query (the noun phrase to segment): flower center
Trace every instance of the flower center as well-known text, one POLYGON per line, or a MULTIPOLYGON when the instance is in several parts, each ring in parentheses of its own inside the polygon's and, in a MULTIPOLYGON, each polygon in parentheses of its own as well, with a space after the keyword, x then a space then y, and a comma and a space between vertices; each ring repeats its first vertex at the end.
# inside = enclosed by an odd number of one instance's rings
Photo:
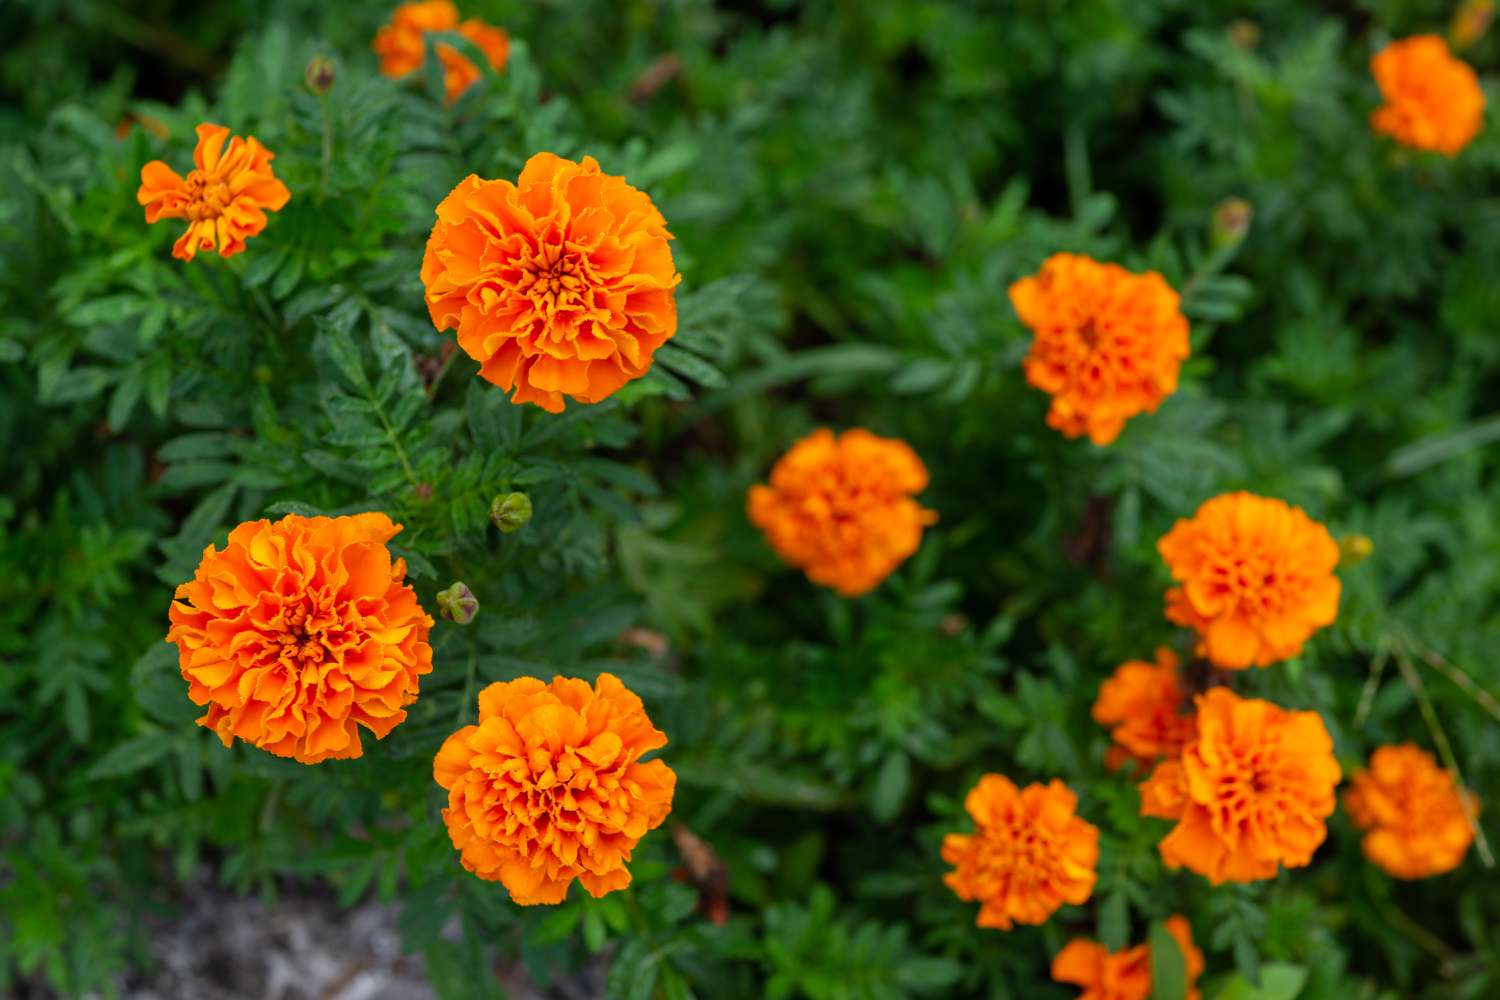
POLYGON ((186 209, 188 218, 192 221, 218 218, 228 206, 231 200, 229 185, 217 176, 210 176, 195 168, 188 176, 185 183, 189 203, 186 209))
POLYGON ((283 628, 279 640, 282 647, 282 659, 295 661, 304 667, 322 663, 328 654, 324 641, 324 630, 320 627, 311 627, 308 622, 308 613, 306 607, 297 607, 284 615, 283 628))
POLYGON ((1097 349, 1100 333, 1096 325, 1096 318, 1089 315, 1078 328, 1077 333, 1087 349, 1091 351, 1097 349))
MULTIPOLYGON (((588 263, 584 257, 564 244, 544 244, 533 256, 520 262, 521 276, 516 286, 518 292, 528 297, 537 311, 552 319, 560 313, 581 311, 589 308, 585 297, 592 283, 588 263)), ((575 329, 569 324, 566 339, 571 339, 575 329)), ((554 337, 562 331, 554 330, 554 337)))

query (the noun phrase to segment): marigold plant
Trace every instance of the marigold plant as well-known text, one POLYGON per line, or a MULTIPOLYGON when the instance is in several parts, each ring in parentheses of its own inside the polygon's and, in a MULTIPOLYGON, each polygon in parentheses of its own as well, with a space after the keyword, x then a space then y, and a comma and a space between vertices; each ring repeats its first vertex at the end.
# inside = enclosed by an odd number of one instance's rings
MULTIPOLYGON (((1112 952, 1099 942, 1075 937, 1052 959, 1051 976, 1055 981, 1077 985, 1083 989, 1077 1000, 1146 1000, 1152 993, 1151 948, 1148 943, 1112 952)), ((1164 927, 1177 943, 1184 960, 1187 987, 1183 1000, 1199 1000, 1201 994, 1195 982, 1205 967, 1203 954, 1193 943, 1190 926, 1185 916, 1173 915, 1164 922, 1164 927)))
POLYGON ((1304 867, 1326 836, 1326 820, 1335 806, 1334 790, 1341 776, 1328 732, 1317 712, 1287 711, 1265 700, 1244 698, 1221 686, 1197 698, 1197 732, 1178 758, 1161 762, 1141 787, 1141 814, 1177 820, 1177 825, 1159 844, 1160 855, 1170 868, 1185 867, 1209 878, 1213 884, 1253 881, 1274 876, 1279 866, 1304 867))
POLYGON ((680 279, 674 266, 665 220, 647 195, 616 176, 604 174, 591 156, 577 163, 542 152, 529 160, 516 183, 468 176, 439 204, 421 268, 429 315, 439 330, 456 328, 459 346, 481 365, 481 376, 513 393, 512 403, 532 402, 552 412, 562 412, 565 397, 596 404, 651 368, 654 352, 677 331, 674 290, 680 279))
POLYGON ((1340 548, 1325 527, 1279 499, 1261 497, 1245 492, 1226 493, 1203 503, 1191 519, 1180 519, 1158 543, 1158 550, 1179 585, 1166 591, 1166 618, 1199 633, 1198 653, 1219 667, 1234 669, 1268 665, 1298 654, 1313 632, 1335 621, 1342 586, 1334 571, 1340 560, 1340 548))
POLYGON ((204 122, 196 127, 198 141, 193 154, 195 167, 184 179, 161 160, 151 161, 142 167, 137 199, 144 208, 148 225, 162 219, 185 219, 190 224, 173 246, 173 257, 190 261, 199 250, 217 250, 225 258, 244 250, 247 238, 260 234, 267 224, 266 213, 282 209, 291 196, 285 185, 275 177, 270 162, 275 156, 254 138, 231 137, 229 128, 204 122))
POLYGON ((1010 930, 1014 923, 1041 924, 1064 903, 1081 904, 1089 898, 1095 885, 1099 830, 1076 814, 1076 795, 1056 778, 1047 784, 1034 783, 1021 790, 1005 776, 988 774, 968 794, 964 806, 977 827, 974 834, 948 833, 942 841, 941 857, 955 868, 943 880, 961 900, 980 902, 976 926, 1010 930))
POLYGON ((1368 769, 1355 772, 1343 801, 1354 825, 1365 832, 1361 845, 1367 858, 1395 878, 1415 880, 1445 873, 1460 866, 1474 838, 1473 818, 1479 810, 1476 797, 1458 787, 1450 773, 1437 765, 1431 754, 1410 743, 1377 748, 1371 756, 1368 769))
POLYGON ((803 570, 808 579, 854 598, 874 588, 918 549, 924 527, 935 522, 937 515, 912 499, 928 485, 927 469, 913 450, 900 440, 881 437, 859 428, 838 435, 821 428, 797 442, 772 468, 769 485, 753 485, 747 494, 747 515, 786 562, 803 570))
POLYGON ((1371 59, 1371 69, 1385 102, 1371 113, 1371 127, 1406 146, 1455 156, 1474 139, 1483 126, 1485 98, 1476 73, 1467 63, 1451 54, 1447 42, 1439 35, 1420 35, 1391 42, 1371 59))
POLYGON ((206 548, 193 580, 178 587, 168 615, 172 624, 166 639, 178 646, 179 665, 193 703, 208 706, 198 724, 214 730, 226 747, 236 738, 304 763, 361 756, 360 727, 382 738, 406 718, 405 707, 417 699, 419 676, 430 672, 432 652, 427 640, 432 621, 404 581, 405 561, 392 559, 385 543, 402 529, 381 512, 329 518, 288 515, 278 521, 246 522, 231 530, 225 549, 206 548))
POLYGON ((1107 762, 1112 770, 1133 759, 1147 766, 1162 757, 1176 757, 1196 730, 1193 714, 1182 710, 1186 696, 1181 686, 1178 657, 1172 650, 1162 646, 1156 652, 1155 662, 1129 661, 1119 666, 1111 677, 1101 684, 1092 712, 1095 721, 1110 728, 1113 742, 1107 762))
MULTIPOLYGON (((509 57, 509 37, 505 31, 476 18, 461 20, 457 7, 448 0, 424 0, 399 6, 392 15, 390 22, 379 29, 371 45, 379 59, 381 72, 388 77, 401 78, 419 69, 425 61, 425 34, 432 32, 457 32, 477 46, 495 71, 503 70, 509 57)), ((482 76, 481 70, 469 59, 450 45, 440 43, 434 47, 443 67, 446 101, 451 104, 482 76)))
POLYGON ((434 778, 449 794, 443 820, 464 867, 481 878, 503 883, 514 901, 523 905, 562 902, 575 877, 595 898, 631 884, 626 864, 640 838, 670 814, 677 775, 661 760, 641 761, 641 756, 666 744, 668 738, 651 724, 640 699, 613 675, 601 672, 594 686, 583 680, 555 677, 549 685, 530 677, 492 684, 479 694, 479 722, 449 735, 433 761, 434 778))
POLYGON ((1137 275, 1113 263, 1101 263, 1082 255, 1059 253, 1050 257, 1036 274, 1021 278, 1009 287, 1010 299, 1021 321, 1035 336, 1023 366, 1029 383, 1053 396, 1046 422, 1069 437, 1084 435, 1103 446, 1116 439, 1129 417, 1155 411, 1162 400, 1176 390, 1181 363, 1189 356, 1189 325, 1179 309, 1179 296, 1156 271, 1137 275))

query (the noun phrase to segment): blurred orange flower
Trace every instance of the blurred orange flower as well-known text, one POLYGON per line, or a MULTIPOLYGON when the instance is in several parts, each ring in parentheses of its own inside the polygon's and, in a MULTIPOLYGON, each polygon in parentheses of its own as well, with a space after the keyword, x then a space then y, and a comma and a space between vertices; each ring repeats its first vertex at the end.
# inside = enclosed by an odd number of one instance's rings
POLYGON ((1115 440, 1129 417, 1155 411, 1163 399, 1177 389, 1179 368, 1189 354, 1189 325, 1179 309, 1179 296, 1156 271, 1137 275, 1113 263, 1101 263, 1082 255, 1059 253, 1049 257, 1037 274, 1022 278, 1010 286, 1009 297, 1021 321, 1035 336, 1024 366, 1028 382, 1053 396, 1046 422, 1070 438, 1085 434, 1102 446, 1115 440))
POLYGON ((549 685, 530 677, 492 684, 479 694, 479 721, 450 735, 434 758, 434 778, 449 794, 443 817, 465 868, 483 879, 502 882, 517 904, 561 903, 575 877, 595 898, 631 884, 626 864, 641 836, 660 825, 671 811, 676 775, 662 760, 640 762, 641 755, 665 745, 668 738, 651 724, 640 699, 611 674, 601 672, 594 686, 583 680, 555 677, 549 685))
POLYGON ((1089 898, 1095 883, 1099 833, 1096 827, 1075 815, 1076 795, 1061 782, 1034 783, 1021 790, 1005 776, 987 773, 969 793, 964 804, 976 827, 974 835, 951 833, 943 837, 941 859, 955 866, 943 879, 961 900, 981 902, 976 925, 1009 930, 1014 923, 1041 924, 1064 903, 1081 904, 1089 898))
POLYGON ((193 702, 209 708, 198 724, 214 730, 227 747, 237 737, 275 754, 307 763, 361 756, 360 726, 382 738, 407 717, 404 707, 417 699, 419 676, 431 671, 431 649, 426 641, 432 622, 404 581, 404 560, 392 561, 385 543, 402 529, 381 512, 331 518, 290 515, 274 523, 263 520, 241 524, 230 533, 225 549, 206 548, 193 580, 178 587, 169 614, 172 625, 166 640, 177 644, 181 671, 193 702))
POLYGON ((846 597, 856 597, 874 588, 919 548, 923 528, 936 520, 936 514, 920 506, 911 496, 927 488, 928 474, 918 455, 902 441, 880 437, 862 429, 852 429, 836 437, 829 429, 819 429, 796 443, 773 467, 769 485, 753 485, 747 496, 747 515, 786 562, 803 570, 811 581, 834 589, 846 597))
POLYGON ((1472 818, 1478 811, 1478 800, 1470 793, 1458 788, 1450 772, 1438 766, 1430 754, 1410 743, 1377 748, 1371 756, 1369 769, 1356 772, 1345 795, 1345 806, 1355 826, 1366 832, 1362 844, 1366 857, 1394 877, 1411 880, 1442 874, 1459 867, 1474 838, 1472 818))
POLYGON ((1420 35, 1391 42, 1371 59, 1371 69, 1385 102, 1371 113, 1371 127, 1406 146, 1454 156, 1472 141, 1483 126, 1485 99, 1476 74, 1468 64, 1452 55, 1446 42, 1438 35, 1420 35))
POLYGON ((144 207, 147 224, 163 219, 187 219, 190 225, 173 246, 173 257, 190 261, 198 250, 217 249, 224 258, 244 250, 246 238, 260 234, 267 222, 266 212, 280 210, 289 199, 288 189, 274 175, 270 162, 275 156, 254 138, 231 138, 227 150, 223 146, 230 133, 225 127, 204 123, 196 127, 198 140, 193 156, 195 167, 184 180, 163 161, 155 160, 143 166, 137 200, 144 207))
POLYGON ((1119 666, 1111 677, 1102 684, 1092 710, 1095 721, 1112 729, 1113 742, 1107 763, 1113 770, 1132 759, 1148 766, 1161 757, 1176 757, 1196 730, 1194 715, 1181 711, 1185 696, 1180 684, 1177 655, 1171 650, 1162 646, 1156 652, 1156 662, 1130 661, 1119 666))
MULTIPOLYGON (((509 55, 509 38, 505 31, 474 18, 460 22, 457 7, 448 0, 424 0, 399 6, 393 14, 390 22, 377 31, 372 47, 379 58, 381 72, 388 77, 400 78, 420 68, 425 60, 425 34, 431 32, 457 32, 477 46, 493 69, 503 71, 509 55)), ((482 75, 480 69, 451 45, 438 44, 435 49, 444 69, 445 95, 450 105, 482 75)))
POLYGON ((1326 836, 1326 819, 1335 806, 1334 791, 1341 774, 1327 730, 1317 712, 1287 711, 1267 701, 1242 698, 1223 686, 1198 697, 1197 732, 1178 760, 1163 761, 1141 786, 1142 814, 1177 820, 1177 825, 1159 844, 1160 855, 1170 869, 1184 866, 1209 878, 1212 883, 1252 881, 1275 876, 1278 866, 1304 867, 1326 836))
POLYGON ((674 267, 665 221, 648 196, 618 177, 604 174, 591 156, 578 163, 540 152, 526 164, 517 183, 468 176, 439 204, 421 268, 430 317, 440 331, 456 327, 460 347, 481 365, 480 376, 514 393, 512 403, 532 402, 553 413, 563 411, 565 397, 596 404, 651 368, 654 352, 677 331, 674 290, 680 279, 674 267))
POLYGON ((1222 668, 1264 667, 1297 654, 1314 631, 1335 621, 1340 597, 1340 582, 1333 572, 1340 560, 1340 549, 1325 527, 1281 500, 1240 492, 1220 495, 1204 503, 1191 519, 1179 520, 1157 545, 1178 585, 1166 592, 1166 617, 1173 622, 1193 628, 1199 633, 1198 653, 1222 668))
MULTIPOLYGON (((1069 983, 1083 987, 1077 1000, 1147 1000, 1152 991, 1151 956, 1150 944, 1143 944, 1112 953, 1101 944, 1082 937, 1070 941, 1054 958, 1050 974, 1055 981, 1069 983)), ((1201 994, 1195 983, 1205 966, 1202 952, 1194 946, 1188 921, 1180 915, 1173 915, 1164 922, 1164 927, 1173 937, 1182 953, 1186 971, 1186 990, 1183 1000, 1200 1000, 1201 994)))

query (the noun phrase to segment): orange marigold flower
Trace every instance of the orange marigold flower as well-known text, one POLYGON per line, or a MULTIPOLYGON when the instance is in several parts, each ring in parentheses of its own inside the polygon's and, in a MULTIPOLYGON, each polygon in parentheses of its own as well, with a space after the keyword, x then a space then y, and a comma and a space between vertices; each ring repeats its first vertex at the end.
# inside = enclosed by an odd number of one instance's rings
POLYGON ((1115 746, 1111 748, 1109 763, 1112 769, 1132 759, 1148 765, 1162 757, 1176 757, 1195 731, 1196 725, 1191 713, 1182 713, 1184 695, 1178 673, 1178 658, 1172 650, 1162 646, 1156 652, 1156 662, 1129 661, 1119 666, 1111 677, 1102 684, 1092 711, 1095 721, 1111 728, 1115 746))
POLYGON ((426 640, 432 621, 404 581, 405 561, 392 559, 385 543, 402 529, 381 512, 329 518, 289 515, 274 523, 263 520, 241 524, 230 533, 225 549, 206 548, 193 580, 178 587, 169 614, 172 625, 166 640, 178 646, 180 668, 193 703, 209 706, 198 724, 213 729, 227 747, 237 737, 273 753, 306 763, 361 756, 360 725, 382 739, 407 716, 404 707, 417 699, 419 676, 431 672, 431 649, 426 640))
POLYGON ((1371 113, 1371 126, 1378 132, 1387 134, 1403 145, 1422 150, 1436 151, 1452 157, 1470 143, 1482 128, 1486 101, 1475 72, 1468 64, 1452 55, 1446 42, 1438 35, 1420 35, 1392 42, 1371 58, 1371 69, 1385 102, 1371 113))
POLYGON ((1345 795, 1345 806, 1356 827, 1366 832, 1362 844, 1365 856, 1395 878, 1419 879, 1449 872, 1460 865, 1474 838, 1472 817, 1478 813, 1478 800, 1470 793, 1458 787, 1449 771, 1439 767, 1431 755, 1411 743, 1377 748, 1371 756, 1369 768, 1356 773, 1345 795))
POLYGON ((1199 632, 1197 652, 1223 668, 1263 667, 1298 654, 1313 632, 1335 621, 1342 586, 1334 573, 1340 559, 1339 547, 1325 527, 1279 499, 1238 492, 1221 495, 1203 503, 1191 519, 1180 519, 1158 543, 1158 550, 1179 585, 1166 592, 1166 618, 1199 632))
POLYGON ((1101 263, 1081 254, 1055 253, 1036 274, 1019 279, 1009 287, 1009 297, 1022 323, 1035 334, 1024 368, 1029 383, 1053 396, 1046 422, 1070 438, 1086 433, 1095 444, 1104 445, 1116 439, 1128 418, 1143 412, 1154 412, 1163 399, 1177 389, 1179 368, 1189 354, 1189 326, 1179 309, 1179 296, 1156 271, 1137 275, 1113 263, 1101 263))
POLYGON ((1167 867, 1186 867, 1209 878, 1216 885, 1226 881, 1246 882, 1275 876, 1278 866, 1304 867, 1326 836, 1325 820, 1335 807, 1334 790, 1342 773, 1333 755, 1331 739, 1318 713, 1285 710, 1267 701, 1243 698, 1223 686, 1198 697, 1197 732, 1178 760, 1163 761, 1141 787, 1142 815, 1176 819, 1178 824, 1158 845, 1167 867))
POLYGON ((1099 829, 1076 815, 1076 795, 1056 779, 1045 785, 1034 783, 1021 790, 1005 776, 987 773, 969 793, 964 806, 977 827, 974 835, 951 833, 944 837, 940 856, 956 868, 943 879, 961 900, 981 902, 976 925, 1009 930, 1014 923, 1041 924, 1064 903, 1081 904, 1089 898, 1096 881, 1099 829))
MULTIPOLYGON (((1148 943, 1111 953, 1100 943, 1080 938, 1070 941, 1054 958, 1051 969, 1052 979, 1083 987, 1077 1000, 1147 1000, 1152 990, 1151 953, 1148 943)), ((1185 1000, 1198 1000, 1201 996, 1195 981, 1202 972, 1205 964, 1202 952, 1194 946, 1188 921, 1179 914, 1164 921, 1164 927, 1177 943, 1184 959, 1187 985, 1185 1000)))
MULTIPOLYGON (((390 23, 378 29, 372 47, 380 61, 380 71, 388 77, 400 78, 420 68, 425 60, 425 34, 432 32, 457 32, 476 45, 494 70, 503 70, 508 59, 509 39, 505 31, 474 18, 460 22, 457 7, 448 0, 425 0, 402 5, 393 13, 390 23)), ((451 104, 482 75, 479 68, 451 45, 438 44, 436 51, 443 66, 446 101, 451 104)))
POLYGON ((651 368, 654 352, 677 331, 674 290, 680 279, 674 267, 665 220, 647 196, 620 177, 604 174, 591 156, 578 163, 540 152, 528 161, 516 184, 469 175, 439 204, 421 270, 430 317, 440 331, 456 327, 460 347, 482 365, 481 376, 513 393, 512 403, 532 402, 553 413, 564 410, 564 395, 585 403, 597 403, 651 368))
POLYGON ((601 672, 594 686, 583 680, 555 677, 549 685, 530 677, 492 684, 479 694, 479 721, 450 735, 434 758, 434 778, 449 793, 444 819, 464 867, 481 878, 502 883, 517 904, 561 903, 575 877, 595 898, 630 884, 632 876, 625 866, 641 836, 660 825, 671 809, 677 775, 661 760, 640 761, 641 755, 666 745, 667 737, 652 725, 639 698, 613 675, 601 672))
POLYGON ((753 485, 747 496, 747 515, 786 562, 803 570, 811 581, 835 589, 845 597, 856 597, 874 588, 918 549, 924 527, 936 521, 935 513, 920 506, 911 496, 927 488, 928 474, 917 454, 901 440, 883 438, 861 429, 852 429, 836 437, 829 429, 820 429, 798 441, 773 467, 769 485, 753 485))
POLYGON ((187 219, 190 225, 173 246, 173 257, 190 261, 198 250, 217 249, 224 258, 244 250, 246 238, 260 234, 267 222, 266 212, 279 211, 289 199, 289 190, 274 175, 270 162, 275 156, 254 138, 231 137, 228 128, 203 122, 196 129, 198 140, 193 156, 195 167, 185 180, 160 159, 143 166, 137 200, 144 207, 147 224, 163 219, 187 219))

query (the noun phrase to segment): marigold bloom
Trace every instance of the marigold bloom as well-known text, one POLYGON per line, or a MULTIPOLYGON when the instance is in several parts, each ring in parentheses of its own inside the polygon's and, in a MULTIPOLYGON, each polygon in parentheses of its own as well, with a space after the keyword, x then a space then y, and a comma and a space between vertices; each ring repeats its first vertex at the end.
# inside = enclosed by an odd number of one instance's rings
POLYGON ((956 868, 943 879, 961 900, 981 902, 976 925, 1009 930, 1014 923, 1041 924, 1064 903, 1081 904, 1088 899, 1095 885, 1099 829, 1076 815, 1076 795, 1058 779, 1045 785, 1034 783, 1021 790, 1005 776, 988 774, 969 792, 964 806, 976 824, 975 834, 950 833, 943 838, 941 858, 956 868))
POLYGON ((900 440, 883 438, 861 429, 852 429, 836 437, 829 429, 820 429, 798 441, 773 467, 769 485, 753 485, 747 494, 747 515, 786 562, 803 570, 811 581, 834 589, 845 597, 856 597, 874 588, 918 549, 924 527, 936 521, 935 513, 920 506, 912 497, 928 485, 927 469, 912 449, 900 440))
POLYGON ((407 716, 403 708, 417 699, 419 676, 431 671, 431 648, 426 642, 432 622, 404 581, 405 561, 392 559, 385 543, 402 529, 381 512, 329 518, 289 515, 274 523, 263 520, 241 524, 231 532, 223 551, 207 546, 193 580, 178 587, 169 614, 172 625, 166 640, 178 646, 180 668, 193 703, 209 706, 198 724, 214 730, 227 747, 237 737, 273 753, 306 763, 361 756, 360 726, 383 738, 407 716))
POLYGON ((565 395, 586 404, 598 402, 650 369, 655 351, 677 331, 674 290, 680 279, 674 267, 665 221, 648 196, 619 177, 603 174, 592 156, 577 163, 541 152, 528 161, 516 184, 469 175, 439 204, 421 269, 430 316, 439 331, 456 327, 460 347, 482 365, 481 376, 513 393, 512 403, 533 402, 551 412, 562 412, 565 395))
MULTIPOLYGON (((456 32, 476 44, 494 71, 503 70, 508 59, 509 39, 505 31, 474 18, 460 22, 457 6, 447 0, 424 0, 402 5, 393 13, 390 23, 378 29, 372 47, 380 61, 380 71, 388 77, 400 78, 420 68, 425 60, 425 34, 432 32, 456 32)), ((451 104, 483 74, 470 60, 450 45, 438 44, 435 49, 443 66, 446 101, 451 104)))
POLYGON ((193 156, 195 167, 185 180, 160 159, 143 166, 137 200, 144 207, 147 224, 163 219, 187 219, 190 225, 173 246, 173 257, 190 261, 198 250, 217 249, 224 258, 244 250, 246 238, 260 234, 267 222, 266 212, 280 210, 289 199, 288 189, 274 175, 270 162, 275 156, 254 138, 231 137, 228 128, 203 122, 196 129, 198 140, 193 156))
POLYGON ((1070 438, 1085 434, 1096 444, 1105 445, 1117 438, 1127 419, 1143 412, 1154 412, 1163 399, 1177 389, 1179 368, 1189 354, 1189 325, 1179 309, 1179 296, 1156 271, 1137 275, 1113 263, 1101 263, 1081 254, 1055 253, 1036 274, 1019 279, 1009 287, 1010 300, 1022 323, 1034 333, 1033 344, 1023 366, 1029 383, 1053 396, 1046 422, 1070 438))
POLYGON ((603 672, 592 687, 584 680, 555 677, 549 685, 531 677, 492 684, 479 694, 479 724, 465 726, 447 739, 434 759, 434 778, 449 794, 444 819, 464 867, 483 879, 502 882, 517 904, 561 903, 575 877, 595 898, 630 884, 631 876, 625 865, 641 836, 661 823, 671 811, 676 775, 662 760, 640 761, 642 755, 667 744, 667 737, 650 723, 641 701, 614 676, 603 672))
POLYGON ((1199 632, 1198 652, 1220 667, 1234 669, 1267 665, 1298 654, 1313 632, 1335 621, 1342 586, 1334 573, 1340 559, 1339 547, 1325 527, 1281 500, 1236 491, 1204 502, 1191 519, 1179 520, 1156 546, 1179 585, 1166 592, 1166 618, 1199 632))
MULTIPOLYGON (((1110 953, 1102 944, 1080 937, 1070 941, 1054 958, 1051 969, 1052 979, 1083 987, 1077 1000, 1147 1000, 1152 991, 1151 952, 1149 943, 1110 953)), ((1185 963, 1187 988, 1184 1000, 1199 1000, 1201 995, 1195 984, 1205 965, 1203 955, 1193 944, 1190 925, 1184 917, 1175 914, 1164 922, 1164 926, 1179 946, 1185 963)))
POLYGON ((1411 743, 1376 748, 1368 769, 1357 772, 1345 794, 1345 806, 1355 826, 1366 832, 1361 845, 1366 857, 1395 878, 1419 879, 1449 872, 1461 864, 1474 837, 1472 818, 1478 811, 1478 801, 1472 794, 1457 787, 1451 774, 1437 765, 1432 756, 1411 743))
POLYGON ((1420 35, 1392 42, 1371 58, 1371 69, 1385 102, 1371 113, 1371 126, 1378 132, 1386 134, 1405 146, 1454 156, 1472 141, 1482 128, 1486 100, 1474 71, 1468 64, 1452 55, 1446 42, 1438 35, 1420 35))
POLYGON ((1209 878, 1216 885, 1226 881, 1246 882, 1275 876, 1278 866, 1304 867, 1327 835, 1325 821, 1335 807, 1334 790, 1342 773, 1333 755, 1331 739, 1318 713, 1285 710, 1267 701, 1243 698, 1226 688, 1219 686, 1198 697, 1197 732, 1178 760, 1164 761, 1141 786, 1142 814, 1178 820, 1177 825, 1158 845, 1167 867, 1186 867, 1209 878))
POLYGON ((1176 757, 1195 731, 1196 724, 1192 714, 1182 712, 1184 696, 1178 673, 1178 658, 1172 650, 1162 646, 1156 652, 1156 662, 1129 661, 1119 666, 1111 677, 1102 684, 1092 711, 1094 721, 1111 728, 1113 741, 1108 764, 1113 769, 1132 759, 1148 765, 1162 757, 1176 757))

